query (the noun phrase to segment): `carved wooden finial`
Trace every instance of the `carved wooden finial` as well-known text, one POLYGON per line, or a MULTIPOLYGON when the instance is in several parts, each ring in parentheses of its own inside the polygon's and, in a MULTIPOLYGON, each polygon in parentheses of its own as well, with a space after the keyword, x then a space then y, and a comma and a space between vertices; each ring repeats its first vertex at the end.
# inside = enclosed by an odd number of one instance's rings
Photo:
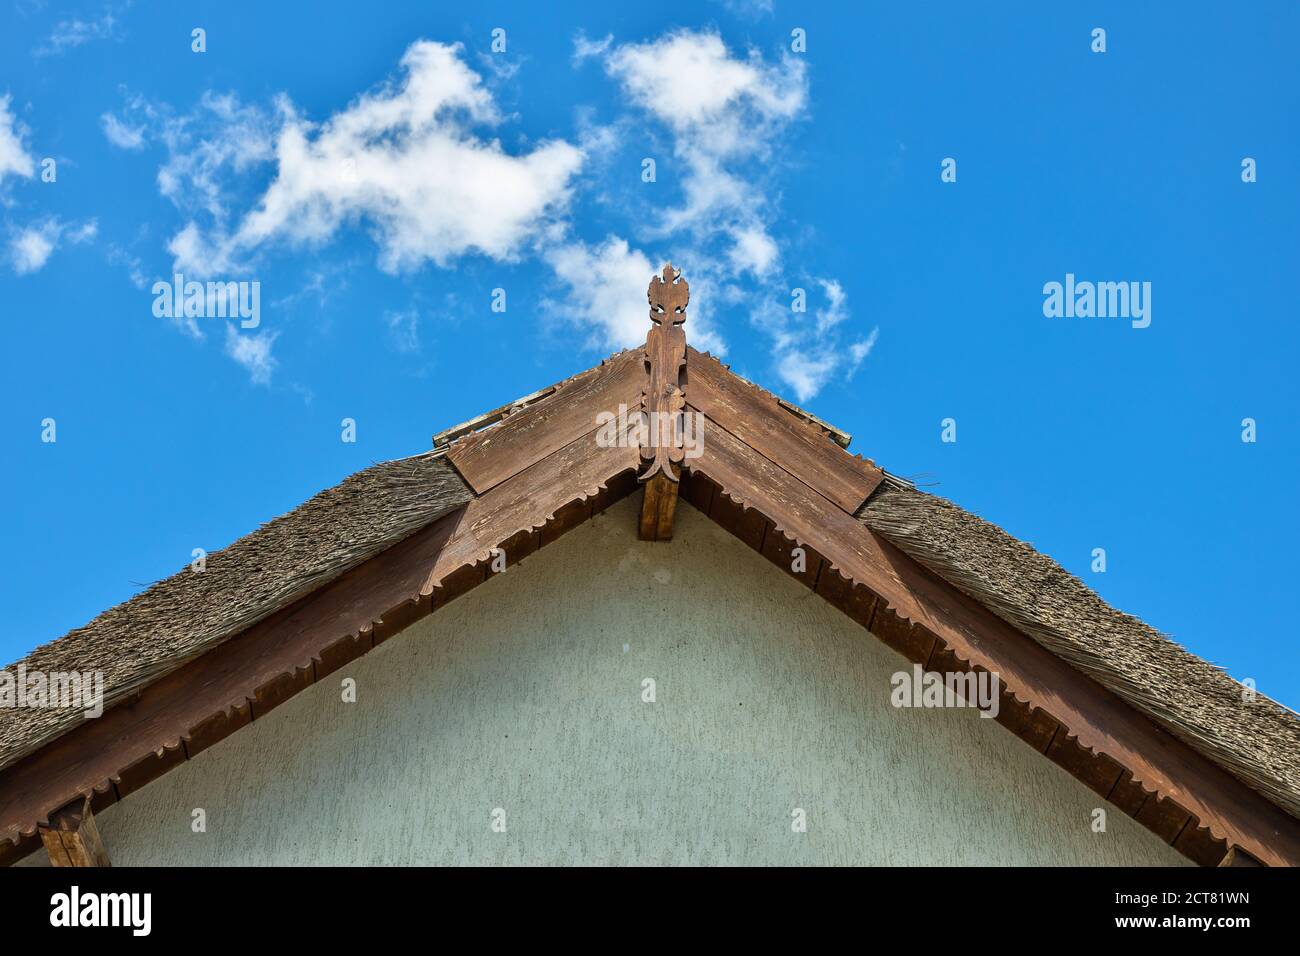
POLYGON ((647 290, 652 324, 647 335, 645 353, 648 381, 642 402, 643 419, 648 427, 643 433, 640 455, 644 466, 639 479, 645 488, 640 523, 640 535, 643 540, 667 540, 671 538, 683 453, 681 441, 681 422, 685 401, 683 375, 686 358, 685 313, 689 300, 689 286, 669 262, 660 276, 653 277, 647 290))
POLYGON ((662 324, 665 315, 671 316, 670 324, 677 325, 685 323, 685 311, 689 301, 689 288, 685 279, 681 277, 681 273, 669 263, 664 266, 662 276, 652 276, 648 291, 648 299, 650 306, 650 317, 655 323, 662 324))

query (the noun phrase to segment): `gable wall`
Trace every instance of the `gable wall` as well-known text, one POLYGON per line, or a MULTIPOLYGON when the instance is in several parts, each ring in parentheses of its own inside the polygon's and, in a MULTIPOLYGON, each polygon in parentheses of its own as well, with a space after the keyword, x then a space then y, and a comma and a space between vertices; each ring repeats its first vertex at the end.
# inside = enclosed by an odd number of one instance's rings
POLYGON ((97 817, 114 864, 548 863, 1181 864, 1187 861, 1119 811, 1109 812, 1107 833, 1090 831, 1091 811, 1105 802, 996 724, 969 710, 893 709, 889 676, 911 665, 688 506, 678 508, 676 539, 668 545, 637 541, 635 495, 173 771, 97 817), (341 702, 340 680, 356 679, 358 702, 341 702), (192 809, 206 810, 207 833, 191 832, 192 809), (807 812, 807 833, 790 830, 794 807, 807 812), (644 678, 656 680, 656 702, 641 701, 644 678), (506 833, 491 832, 495 808, 505 810, 506 833))

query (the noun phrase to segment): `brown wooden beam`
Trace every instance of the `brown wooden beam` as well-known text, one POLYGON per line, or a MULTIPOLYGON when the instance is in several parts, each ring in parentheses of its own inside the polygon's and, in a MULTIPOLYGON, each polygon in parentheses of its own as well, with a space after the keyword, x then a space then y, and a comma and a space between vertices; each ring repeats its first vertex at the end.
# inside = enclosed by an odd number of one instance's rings
POLYGON ((550 396, 506 416, 492 427, 466 434, 448 447, 447 458, 477 495, 481 495, 597 428, 601 413, 617 415, 621 407, 634 409, 639 406, 648 383, 642 350, 633 349, 612 356, 599 366, 558 385, 550 396))
POLYGON ((716 358, 687 347, 687 399, 690 405, 771 461, 778 462, 793 475, 850 514, 855 514, 883 478, 883 472, 872 463, 849 453, 828 438, 821 428, 785 411, 776 397, 730 372, 716 358))
POLYGON ((639 525, 639 538, 645 541, 671 541, 673 530, 673 522, 678 495, 679 482, 671 480, 663 474, 657 474, 649 480, 643 483, 644 493, 639 525))
POLYGON ((57 867, 110 867, 111 863, 101 840, 91 809, 89 797, 83 796, 51 814, 47 823, 39 826, 41 839, 49 855, 51 865, 57 867))

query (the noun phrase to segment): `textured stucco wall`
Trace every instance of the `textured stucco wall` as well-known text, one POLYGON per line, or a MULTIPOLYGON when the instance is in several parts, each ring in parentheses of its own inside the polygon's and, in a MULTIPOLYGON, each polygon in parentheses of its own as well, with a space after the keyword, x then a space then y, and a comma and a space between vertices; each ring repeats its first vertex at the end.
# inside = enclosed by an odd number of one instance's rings
POLYGON ((1090 812, 1101 800, 1000 727, 968 710, 898 710, 889 704, 889 675, 909 665, 824 602, 794 583, 687 505, 678 510, 676 541, 651 545, 634 539, 636 495, 102 814, 99 827, 115 864, 556 863, 1180 864, 1183 859, 1119 811, 1109 812, 1107 833, 1090 832, 1090 812), (357 680, 358 702, 341 702, 340 680, 357 680), (807 811, 807 833, 791 832, 791 810, 807 811), (207 833, 191 832, 191 810, 207 812, 207 833), (657 681, 657 702, 643 704, 641 681, 657 681), (505 809, 506 833, 491 832, 493 808, 505 809))

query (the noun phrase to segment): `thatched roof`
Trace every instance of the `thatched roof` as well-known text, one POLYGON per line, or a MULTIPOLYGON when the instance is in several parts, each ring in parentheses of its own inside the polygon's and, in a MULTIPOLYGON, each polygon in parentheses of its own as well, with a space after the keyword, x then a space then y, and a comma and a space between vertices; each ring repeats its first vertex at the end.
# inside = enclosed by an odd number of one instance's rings
MULTIPOLYGON (((302 505, 210 555, 202 572, 184 569, 29 654, 9 670, 23 663, 30 672, 103 671, 106 707, 297 600, 469 500, 472 495, 441 454, 424 455, 377 464, 312 497, 302 505)), ((85 720, 81 710, 63 708, 0 709, 0 768, 7 766, 85 720)))
POLYGON ((1244 687, 1222 670, 1191 653, 1142 621, 1113 608, 1079 579, 1029 545, 943 499, 893 480, 883 483, 859 512, 860 519, 913 558, 1168 729, 1172 734, 1292 814, 1300 818, 1300 716, 1262 694, 1246 695, 1244 687))

